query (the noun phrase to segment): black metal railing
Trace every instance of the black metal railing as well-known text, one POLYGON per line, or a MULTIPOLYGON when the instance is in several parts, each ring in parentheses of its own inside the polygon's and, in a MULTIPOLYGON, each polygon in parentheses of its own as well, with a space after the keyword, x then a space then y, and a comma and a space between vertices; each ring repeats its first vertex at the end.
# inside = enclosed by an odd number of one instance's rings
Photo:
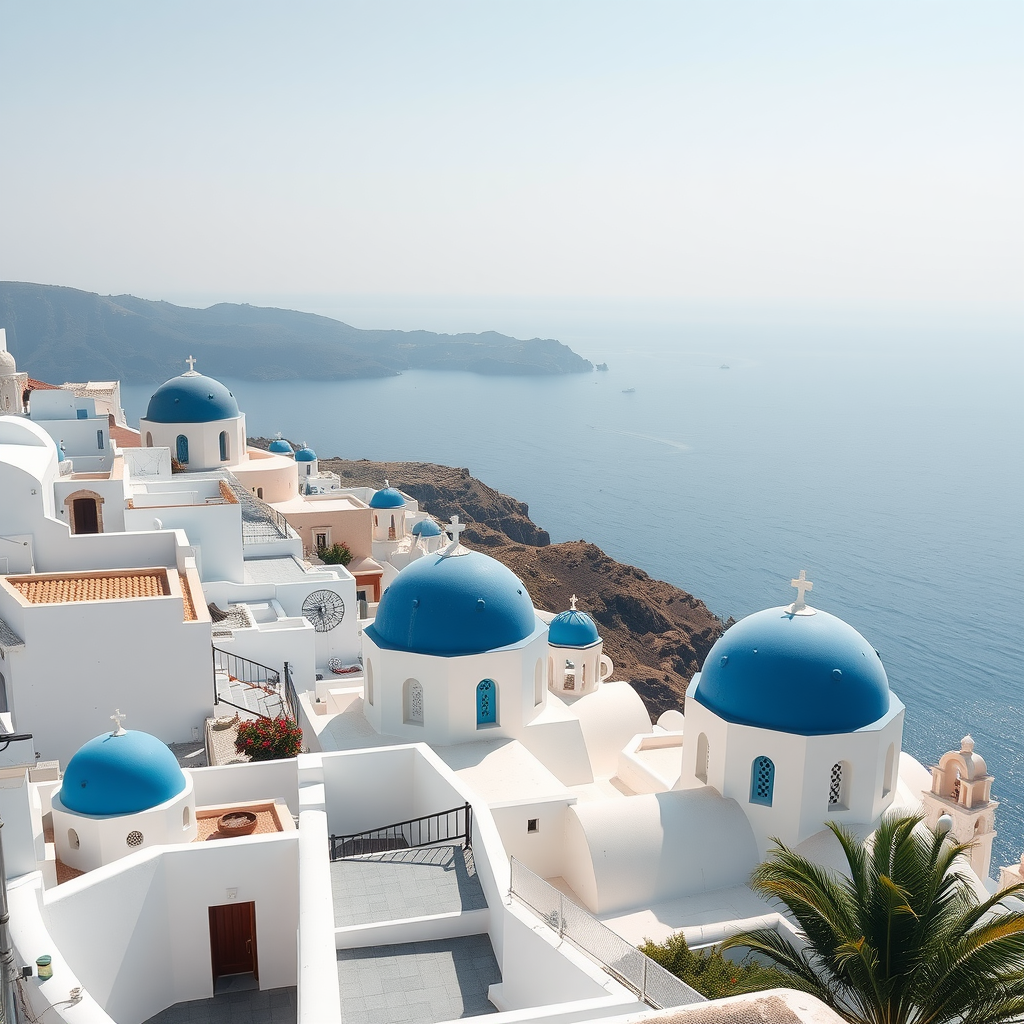
POLYGON ((289 688, 282 684, 280 673, 275 669, 213 646, 214 690, 214 704, 223 703, 240 710, 266 718, 274 718, 283 712, 290 718, 295 719, 295 708, 289 688), (226 677, 227 694, 218 684, 218 675, 226 677))
POLYGON ((469 850, 472 846, 472 808, 468 802, 463 805, 433 814, 347 835, 331 835, 329 839, 330 859, 335 860, 372 853, 450 843, 455 840, 463 839, 463 848, 469 850))
POLYGON ((229 472, 227 476, 228 483, 240 506, 242 525, 243 543, 258 543, 290 538, 297 536, 283 515, 252 492, 229 472))

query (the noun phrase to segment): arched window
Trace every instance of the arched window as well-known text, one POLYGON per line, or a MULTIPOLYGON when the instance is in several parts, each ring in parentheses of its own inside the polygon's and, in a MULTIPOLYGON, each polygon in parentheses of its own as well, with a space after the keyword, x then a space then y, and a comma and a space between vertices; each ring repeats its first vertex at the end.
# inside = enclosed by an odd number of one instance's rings
POLYGON ((959 802, 961 793, 961 774, 958 766, 955 770, 955 777, 952 790, 952 800, 955 802, 959 802))
POLYGON ((771 806, 773 801, 774 778, 775 768, 771 759, 765 756, 758 756, 752 763, 751 775, 750 802, 764 805, 771 806))
POLYGON ((68 830, 68 844, 71 849, 76 850, 80 848, 80 839, 78 833, 73 827, 68 830))
POLYGON ((221 461, 228 461, 230 452, 229 439, 228 433, 226 431, 222 431, 219 436, 220 458, 221 461))
POLYGON ((263 488, 261 487, 256 488, 257 496, 259 499, 263 499, 264 495, 263 488))
POLYGON ((476 692, 477 718, 477 727, 497 724, 497 687, 492 679, 484 679, 478 684, 476 692))
POLYGON ((374 702, 373 675, 372 663, 367 659, 366 670, 366 691, 367 703, 372 706, 374 702))
POLYGON ((189 460, 189 449, 187 436, 183 435, 178 435, 176 439, 176 459, 181 464, 187 464, 189 460))
POLYGON ((151 432, 147 431, 146 436, 146 447, 153 447, 153 441, 151 432))
POLYGON ((307 463, 306 466, 306 474, 307 476, 311 475, 311 471, 312 465, 311 463, 307 463))
POLYGON ((393 514, 390 518, 390 525, 389 530, 388 539, 392 541, 396 540, 396 524, 395 517, 393 514))
POLYGON ((188 806, 184 806, 182 813, 182 824, 183 830, 187 830, 190 826, 191 820, 190 810, 188 806))
POLYGON ((585 689, 587 681, 587 665, 585 660, 581 667, 582 683, 582 687, 585 689))
POLYGON ((850 767, 846 762, 836 762, 831 768, 829 788, 829 802, 828 806, 830 811, 846 809, 848 805, 847 795, 849 783, 850 767))
POLYGON ((885 762, 883 784, 882 795, 886 796, 893 790, 893 774, 895 762, 895 744, 890 744, 887 753, 885 762))
POLYGON ((102 429, 96 430, 97 446, 98 450, 102 451, 104 448, 104 434, 102 429))
POLYGON ((575 662, 569 659, 565 659, 565 668, 563 688, 566 690, 575 690, 576 686, 576 681, 575 662))
POLYGON ((535 706, 542 704, 544 694, 544 684, 543 661, 538 659, 535 666, 534 694, 535 706))
POLYGON ((695 770, 696 777, 707 785, 708 778, 709 756, 709 745, 707 735, 702 732, 698 737, 696 753, 695 770))
POLYGON ((424 697, 422 685, 418 680, 409 678, 403 685, 403 708, 404 722, 407 724, 422 725, 424 721, 424 697))

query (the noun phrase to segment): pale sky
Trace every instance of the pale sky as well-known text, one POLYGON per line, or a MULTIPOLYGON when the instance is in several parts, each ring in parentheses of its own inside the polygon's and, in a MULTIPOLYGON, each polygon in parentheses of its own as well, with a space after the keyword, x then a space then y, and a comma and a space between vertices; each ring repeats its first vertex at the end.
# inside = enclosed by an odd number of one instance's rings
POLYGON ((1024 4, 994 0, 754 0, 434 2, 298 3, 82 3, 8 3, 0 16, 0 277, 182 301, 203 297, 260 300, 269 295, 519 296, 688 301, 1007 306, 1020 303, 1024 263, 1024 4))

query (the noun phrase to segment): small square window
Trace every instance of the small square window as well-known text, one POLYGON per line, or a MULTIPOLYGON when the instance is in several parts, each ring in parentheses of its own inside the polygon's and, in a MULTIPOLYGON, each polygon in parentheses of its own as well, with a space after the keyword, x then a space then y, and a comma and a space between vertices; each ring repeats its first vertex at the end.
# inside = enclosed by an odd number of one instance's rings
POLYGON ((535 833, 539 832, 539 818, 532 818, 528 819, 527 826, 527 833, 535 833))

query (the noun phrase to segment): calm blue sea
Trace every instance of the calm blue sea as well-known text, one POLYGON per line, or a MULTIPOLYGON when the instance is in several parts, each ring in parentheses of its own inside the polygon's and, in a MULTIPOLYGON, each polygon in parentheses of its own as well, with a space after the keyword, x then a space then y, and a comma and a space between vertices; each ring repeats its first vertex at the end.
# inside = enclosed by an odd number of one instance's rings
MULTIPOLYGON (((630 325, 561 313, 546 328, 542 311, 531 321, 481 323, 513 334, 557 336, 610 371, 553 378, 484 378, 461 373, 411 372, 392 379, 346 383, 228 381, 246 414, 249 434, 283 434, 312 445, 321 456, 438 462, 467 467, 486 483, 529 503, 532 518, 558 541, 581 538, 698 596, 724 618, 793 600, 789 580, 803 567, 815 585, 810 603, 847 619, 880 651, 892 686, 908 707, 904 747, 927 765, 969 731, 992 771, 999 800, 994 865, 1016 861, 1024 849, 1024 755, 1021 750, 1024 589, 1022 529, 1024 430, 1024 348, 1011 329, 995 326, 831 322, 763 325, 708 318, 630 325)), ((150 387, 123 388, 129 421, 143 413, 150 387)), ((435 312, 430 329, 466 329, 435 312)), ((361 326, 413 326, 376 317, 370 323, 342 316, 361 326)))

